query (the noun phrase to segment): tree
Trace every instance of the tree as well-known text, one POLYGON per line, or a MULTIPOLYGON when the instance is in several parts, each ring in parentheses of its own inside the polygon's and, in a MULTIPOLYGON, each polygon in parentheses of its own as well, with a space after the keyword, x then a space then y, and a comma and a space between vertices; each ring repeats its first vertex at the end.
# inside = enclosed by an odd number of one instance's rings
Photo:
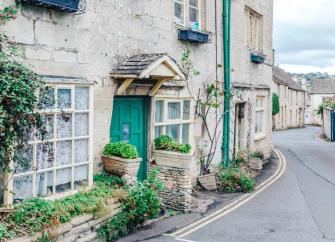
POLYGON ((279 98, 277 94, 275 93, 273 93, 272 96, 272 104, 273 102, 272 110, 272 114, 273 116, 279 113, 280 111, 280 107, 279 98))

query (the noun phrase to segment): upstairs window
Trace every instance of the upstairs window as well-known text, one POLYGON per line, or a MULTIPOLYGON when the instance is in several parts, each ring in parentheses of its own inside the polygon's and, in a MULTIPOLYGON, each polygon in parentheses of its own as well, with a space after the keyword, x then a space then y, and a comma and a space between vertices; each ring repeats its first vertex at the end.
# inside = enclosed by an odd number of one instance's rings
POLYGON ((193 29, 200 30, 201 28, 201 11, 200 0, 174 0, 174 19, 175 23, 182 25, 186 27, 189 27, 193 29))
POLYGON ((248 7, 246 7, 245 14, 247 26, 246 25, 247 35, 247 46, 253 51, 261 53, 263 50, 262 46, 263 44, 263 19, 262 15, 261 15, 248 7))

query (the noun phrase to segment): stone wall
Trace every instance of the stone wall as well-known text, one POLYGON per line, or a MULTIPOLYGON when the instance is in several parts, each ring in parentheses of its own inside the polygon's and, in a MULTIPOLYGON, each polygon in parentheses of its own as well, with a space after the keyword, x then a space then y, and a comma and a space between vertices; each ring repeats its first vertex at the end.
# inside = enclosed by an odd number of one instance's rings
POLYGON ((159 171, 158 178, 164 183, 165 189, 158 194, 162 199, 163 206, 175 210, 187 212, 190 211, 192 199, 191 195, 192 193, 191 170, 189 169, 176 168, 172 167, 160 166, 154 166, 160 169, 160 173, 159 171))
MULTIPOLYGON (((110 212, 106 215, 102 217, 97 217, 92 214, 86 214, 82 215, 72 218, 70 222, 62 224, 57 227, 48 231, 54 237, 56 242, 94 242, 103 242, 104 240, 98 237, 97 230, 102 225, 109 219, 113 217, 121 211, 121 205, 117 200, 111 199, 108 204, 109 204, 110 212)), ((41 237, 41 233, 37 233, 34 237, 29 237, 27 236, 14 239, 8 242, 33 242, 37 240, 41 237)))

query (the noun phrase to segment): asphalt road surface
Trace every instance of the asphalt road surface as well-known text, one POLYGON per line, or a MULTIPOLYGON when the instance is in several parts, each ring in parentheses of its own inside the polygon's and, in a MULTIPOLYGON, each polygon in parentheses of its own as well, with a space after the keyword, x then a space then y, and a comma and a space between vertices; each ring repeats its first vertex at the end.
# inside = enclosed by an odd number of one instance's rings
POLYGON ((286 131, 275 132, 273 136, 273 143, 283 153, 287 160, 287 167, 283 176, 268 188, 246 204, 220 219, 213 222, 185 237, 176 239, 163 236, 149 240, 153 241, 220 242, 310 242, 335 241, 335 143, 327 143, 315 138, 316 134, 321 132, 321 128, 310 127, 303 129, 294 129, 286 131))

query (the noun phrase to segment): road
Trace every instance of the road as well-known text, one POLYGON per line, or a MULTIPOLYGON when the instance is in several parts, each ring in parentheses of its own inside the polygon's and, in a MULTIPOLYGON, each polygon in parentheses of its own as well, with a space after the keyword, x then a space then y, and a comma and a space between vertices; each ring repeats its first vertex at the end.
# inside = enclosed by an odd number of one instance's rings
POLYGON ((310 242, 335 241, 335 144, 329 143, 316 139, 316 134, 321 132, 321 128, 309 127, 305 129, 295 129, 274 133, 273 138, 274 145, 281 150, 287 160, 286 170, 282 177, 268 188, 246 204, 223 217, 182 238, 171 238, 163 236, 149 241, 184 241, 207 242, 310 242))

